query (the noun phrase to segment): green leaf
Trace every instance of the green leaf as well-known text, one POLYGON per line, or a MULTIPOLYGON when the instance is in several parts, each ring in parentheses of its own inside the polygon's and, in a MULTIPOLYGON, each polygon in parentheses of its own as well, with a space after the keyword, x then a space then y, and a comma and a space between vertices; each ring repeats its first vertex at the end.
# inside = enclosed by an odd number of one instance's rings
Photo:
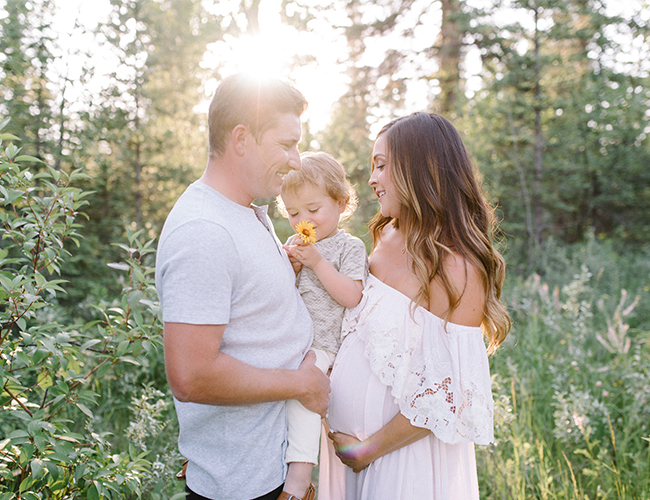
POLYGON ((57 481, 61 473, 61 469, 55 464, 48 460, 46 463, 46 466, 51 477, 53 481, 57 481))
POLYGON ((142 341, 138 339, 133 341, 131 351, 133 356, 137 357, 140 353, 142 350, 142 341))
POLYGON ((87 500, 99 500, 99 494, 95 484, 92 484, 88 490, 87 493, 87 500))
POLYGON ((30 436, 34 436, 37 433, 41 431, 42 427, 42 421, 40 420, 35 420, 31 422, 28 425, 27 429, 30 436))
POLYGON ((127 351, 131 342, 128 340, 123 340, 125 341, 120 342, 117 348, 115 355, 117 357, 123 356, 127 351))
POLYGON ((138 306, 140 302, 144 295, 142 291, 136 290, 135 290, 128 295, 128 302, 129 306, 133 309, 137 309, 138 306))
POLYGON ((27 476, 21 483, 19 487, 19 492, 22 493, 26 491, 33 484, 34 480, 32 476, 27 476))
POLYGON ((9 439, 13 440, 18 438, 29 437, 29 433, 24 430, 19 429, 12 432, 8 435, 9 439))
POLYGON ((21 155, 14 158, 15 163, 16 162, 23 162, 27 161, 32 162, 37 162, 42 163, 44 162, 40 159, 29 155, 21 155))
POLYGON ((101 339, 91 339, 83 343, 79 349, 80 352, 82 352, 97 344, 101 342, 101 339))
POLYGON ((86 469, 86 463, 82 463, 77 466, 77 467, 74 473, 74 477, 76 482, 80 482, 79 481, 83 476, 86 469))
POLYGON ((92 418, 94 417, 92 411, 83 404, 84 403, 77 402, 76 405, 80 410, 90 418, 92 418))
POLYGON ((33 478, 34 477, 36 477, 40 473, 44 466, 44 464, 43 460, 36 458, 31 461, 30 465, 33 478))

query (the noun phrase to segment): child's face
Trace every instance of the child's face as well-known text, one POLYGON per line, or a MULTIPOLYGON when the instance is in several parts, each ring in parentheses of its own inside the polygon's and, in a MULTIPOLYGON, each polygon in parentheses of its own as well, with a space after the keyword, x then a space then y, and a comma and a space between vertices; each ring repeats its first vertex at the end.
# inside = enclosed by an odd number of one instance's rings
POLYGON ((310 222, 314 225, 317 241, 333 236, 338 230, 338 225, 340 217, 345 209, 344 203, 333 199, 328 195, 323 187, 318 187, 306 182, 296 193, 287 192, 282 194, 282 199, 289 217, 289 221, 292 227, 295 227, 299 222, 304 221, 310 222))

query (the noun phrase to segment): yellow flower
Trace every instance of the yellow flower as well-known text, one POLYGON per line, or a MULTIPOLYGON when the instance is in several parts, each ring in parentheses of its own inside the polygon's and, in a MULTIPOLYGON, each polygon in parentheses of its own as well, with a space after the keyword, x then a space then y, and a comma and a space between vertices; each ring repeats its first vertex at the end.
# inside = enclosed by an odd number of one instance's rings
POLYGON ((312 244, 316 242, 316 232, 314 228, 313 224, 307 221, 300 221, 294 228, 297 234, 300 235, 304 244, 312 244))

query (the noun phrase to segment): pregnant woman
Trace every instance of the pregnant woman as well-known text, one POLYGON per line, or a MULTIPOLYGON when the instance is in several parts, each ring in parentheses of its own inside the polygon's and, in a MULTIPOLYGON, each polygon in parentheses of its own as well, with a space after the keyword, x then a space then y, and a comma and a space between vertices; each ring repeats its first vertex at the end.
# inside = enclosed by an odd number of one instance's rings
POLYGON ((374 246, 370 258, 370 274, 360 304, 346 313, 343 326, 344 339, 331 373, 331 400, 328 414, 329 438, 323 440, 318 500, 462 500, 479 499, 474 444, 489 444, 493 439, 493 405, 487 356, 507 337, 511 320, 499 299, 506 266, 490 240, 494 224, 491 211, 482 195, 472 169, 471 161, 459 134, 449 121, 435 114, 417 113, 392 121, 381 130, 374 144, 370 184, 379 199, 380 211, 369 224, 374 246))

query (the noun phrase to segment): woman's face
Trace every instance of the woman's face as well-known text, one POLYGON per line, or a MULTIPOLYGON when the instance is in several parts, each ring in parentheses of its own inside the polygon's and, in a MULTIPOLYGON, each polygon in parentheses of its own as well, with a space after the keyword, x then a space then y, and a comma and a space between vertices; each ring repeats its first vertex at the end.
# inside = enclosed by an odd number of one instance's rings
POLYGON ((372 172, 369 180, 369 184, 374 190, 379 199, 381 210, 381 214, 385 217, 390 217, 396 220, 399 216, 401 207, 394 184, 391 177, 391 167, 387 162, 387 147, 385 135, 383 134, 377 138, 374 145, 372 159, 372 172))

